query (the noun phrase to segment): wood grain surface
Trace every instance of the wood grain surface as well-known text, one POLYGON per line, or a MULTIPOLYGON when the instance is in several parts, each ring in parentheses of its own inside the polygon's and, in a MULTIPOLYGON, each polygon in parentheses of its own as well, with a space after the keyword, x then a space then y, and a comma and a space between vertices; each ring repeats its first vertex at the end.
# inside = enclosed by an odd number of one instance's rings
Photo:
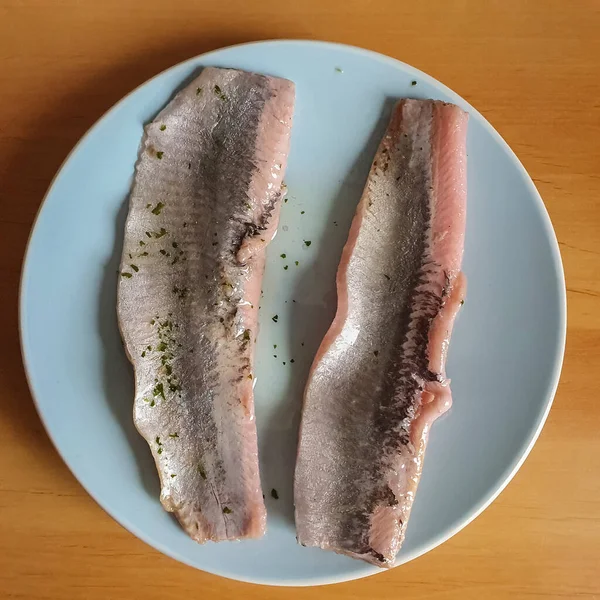
POLYGON ((596 1, 457 0, 408 2, 393 0, 310 0, 284 3, 272 1, 140 0, 0 0, 0 221, 3 241, 0 256, 0 353, 0 598, 53 599, 290 598, 388 599, 396 598, 445 600, 585 598, 600 599, 600 405, 597 374, 600 343, 600 2, 596 1), (532 454, 508 488, 483 515, 447 543, 411 563, 365 580, 321 588, 289 589, 249 586, 202 573, 161 555, 120 527, 84 492, 53 449, 34 410, 21 365, 17 327, 17 297, 21 261, 32 221, 50 180, 72 146, 99 116, 131 89, 158 72, 186 58, 232 43, 279 37, 334 40, 361 46, 394 56, 429 73, 455 90, 481 111, 512 146, 539 187, 556 229, 566 270, 569 308, 567 352, 561 383, 549 420, 532 454))

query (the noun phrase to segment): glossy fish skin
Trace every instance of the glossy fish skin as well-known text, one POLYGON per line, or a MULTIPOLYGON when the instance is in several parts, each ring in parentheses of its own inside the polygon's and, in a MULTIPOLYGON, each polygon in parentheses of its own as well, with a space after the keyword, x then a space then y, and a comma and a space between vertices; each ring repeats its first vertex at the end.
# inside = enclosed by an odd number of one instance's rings
POLYGON ((400 100, 375 158, 344 249, 337 276, 338 304, 337 314, 317 353, 306 388, 295 477, 296 529, 300 544, 316 546, 364 560, 381 567, 392 566, 403 539, 421 471, 430 424, 451 405, 450 388, 445 373, 445 361, 452 325, 463 298, 465 286, 460 270, 463 248, 466 207, 466 113, 455 106, 434 100, 400 100))
POLYGON ((118 318, 125 347, 135 371, 134 422, 140 433, 149 443, 161 481, 161 501, 165 509, 174 513, 186 532, 198 542, 255 538, 264 535, 266 515, 259 477, 253 397, 253 357, 257 328, 257 313, 266 247, 276 231, 290 138, 294 100, 294 84, 287 80, 228 69, 205 68, 145 129, 130 200, 118 293, 118 318))

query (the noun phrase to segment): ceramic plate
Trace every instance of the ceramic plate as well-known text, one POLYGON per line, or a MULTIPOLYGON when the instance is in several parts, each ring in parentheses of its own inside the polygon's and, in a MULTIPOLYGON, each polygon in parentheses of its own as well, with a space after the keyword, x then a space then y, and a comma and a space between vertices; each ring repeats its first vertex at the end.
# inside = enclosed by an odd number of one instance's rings
POLYGON ((565 339, 565 286, 557 243, 546 211, 533 183, 514 154, 486 120, 455 93, 422 72, 390 58, 355 48, 315 42, 276 41, 226 48, 179 64, 139 87, 110 110, 76 146, 52 184, 38 216, 29 245, 22 279, 21 302, 22 345, 30 386, 42 420, 64 461, 95 500, 124 527, 162 552, 202 570, 243 581, 282 585, 311 585, 343 581, 374 574, 379 569, 353 559, 297 545, 293 520, 292 482, 302 390, 312 358, 335 312, 334 278, 340 254, 378 142, 387 122, 392 101, 400 97, 436 98, 456 103, 470 113, 468 140, 468 214, 464 267, 468 280, 468 298, 455 327, 447 370, 452 380, 454 407, 434 425, 406 540, 396 562, 400 565, 434 548, 460 530, 490 504, 519 468, 538 436, 548 412, 558 380, 565 339), (279 232, 268 251, 257 353, 256 413, 263 486, 267 496, 268 534, 260 541, 196 545, 160 506, 157 474, 147 447, 132 425, 133 376, 121 345, 115 313, 117 275, 128 196, 143 127, 165 105, 174 92, 204 65, 239 68, 289 78, 297 84, 297 100, 288 173, 289 200, 283 207, 279 232), (269 496, 274 487, 280 499, 269 496))

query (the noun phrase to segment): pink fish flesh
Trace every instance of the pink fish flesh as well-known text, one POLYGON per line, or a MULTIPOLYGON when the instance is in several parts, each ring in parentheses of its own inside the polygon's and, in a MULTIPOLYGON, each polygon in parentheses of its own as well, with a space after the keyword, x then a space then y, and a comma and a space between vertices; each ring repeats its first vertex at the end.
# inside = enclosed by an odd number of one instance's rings
POLYGON ((466 281, 461 273, 466 207, 466 144, 467 114, 456 106, 438 101, 405 99, 398 103, 374 161, 365 189, 354 218, 337 274, 338 306, 336 316, 317 353, 306 388, 295 477, 296 524, 298 541, 305 546, 316 546, 365 560, 380 567, 391 567, 402 543, 421 471, 426 443, 432 422, 451 406, 449 381, 445 373, 446 355, 454 319, 463 299, 466 281))

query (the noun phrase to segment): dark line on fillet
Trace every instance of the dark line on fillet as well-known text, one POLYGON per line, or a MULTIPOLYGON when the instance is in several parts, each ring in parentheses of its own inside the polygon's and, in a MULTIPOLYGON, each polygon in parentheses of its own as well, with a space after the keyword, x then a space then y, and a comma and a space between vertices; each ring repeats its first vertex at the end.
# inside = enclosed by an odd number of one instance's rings
MULTIPOLYGON (((251 350, 250 346, 236 344, 230 326, 237 314, 238 295, 228 295, 229 288, 224 286, 225 273, 234 281, 243 277, 241 266, 235 262, 236 240, 246 232, 248 192, 256 166, 255 160, 259 121, 271 94, 267 79, 259 75, 240 74, 231 85, 235 90, 235 95, 243 97, 243 102, 232 98, 222 104, 217 124, 210 133, 210 145, 206 145, 206 138, 198 139, 200 160, 195 171, 193 208, 201 217, 201 221, 187 228, 186 233, 196 235, 196 243, 201 246, 201 260, 194 262, 179 262, 172 272, 172 284, 182 281, 196 282, 182 309, 188 330, 186 334, 197 352, 193 354, 183 353, 180 358, 180 369, 193 374, 188 381, 194 388, 190 395, 198 400, 190 410, 190 415, 197 423, 207 439, 199 440, 204 452, 214 451, 212 440, 218 440, 220 430, 214 419, 206 391, 217 388, 220 356, 215 340, 206 336, 203 326, 223 320, 223 328, 228 341, 225 351, 230 360, 232 351, 236 353, 240 371, 247 367, 251 350), (198 321, 198 308, 193 306, 193 301, 206 304, 202 319, 198 321), (195 361, 198 354, 203 357, 202 367, 195 361), (212 231, 219 231, 216 237, 212 231)), ((212 464, 210 476, 204 485, 210 485, 217 501, 229 476, 218 455, 212 464)), ((228 93, 227 87, 223 86, 224 94, 228 93)), ((222 502, 235 500, 220 498, 222 502)))

